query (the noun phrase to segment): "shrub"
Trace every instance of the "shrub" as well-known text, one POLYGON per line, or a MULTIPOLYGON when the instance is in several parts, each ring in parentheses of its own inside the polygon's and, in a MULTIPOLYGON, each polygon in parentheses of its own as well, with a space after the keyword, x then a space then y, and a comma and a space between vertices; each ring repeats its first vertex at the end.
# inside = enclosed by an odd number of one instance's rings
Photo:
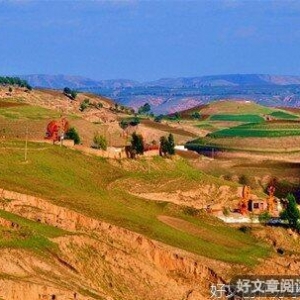
POLYGON ((71 88, 65 87, 63 90, 64 94, 65 94, 70 97, 71 97, 74 101, 77 96, 77 91, 73 90, 69 89, 71 88))
POLYGON ((162 136, 160 139, 160 155, 164 154, 164 155, 168 154, 170 155, 174 155, 175 153, 175 145, 174 136, 170 133, 167 139, 165 136, 162 136))
POLYGON ((260 214, 258 218, 260 223, 266 224, 264 223, 267 223, 271 218, 271 214, 270 216, 269 212, 264 212, 260 214))
POLYGON ((85 99, 81 102, 79 110, 83 112, 86 108, 88 108, 90 104, 90 100, 87 98, 85 99))
POLYGON ((156 116, 154 119, 155 122, 161 123, 162 119, 163 121, 164 116, 162 115, 158 115, 160 116, 156 116))
POLYGON ((299 221, 300 217, 300 213, 298 208, 297 205, 296 200, 293 194, 288 194, 287 198, 288 202, 286 209, 282 212, 280 216, 283 220, 287 220, 290 228, 298 230, 300 229, 299 221))
POLYGON ((107 150, 107 141, 105 137, 104 136, 99 134, 100 133, 95 133, 94 136, 93 140, 95 148, 105 150, 107 150))
POLYGON ((80 144, 81 140, 79 135, 77 131, 74 127, 71 127, 66 133, 65 135, 66 139, 70 139, 74 140, 75 145, 76 144, 80 144))
POLYGON ((144 143, 142 135, 138 135, 135 131, 132 135, 131 143, 132 149, 133 150, 137 153, 135 154, 143 154, 144 152, 144 143))
POLYGON ((200 210, 193 207, 185 206, 183 209, 184 214, 191 216, 198 216, 200 214, 200 210))
POLYGON ((193 112, 191 115, 192 118, 195 119, 200 119, 201 117, 200 113, 198 112, 193 112))
POLYGON ((174 155, 175 153, 175 143, 173 134, 170 133, 168 137, 168 152, 170 155, 174 155))
POLYGON ((150 112, 151 108, 150 104, 148 103, 146 103, 138 109, 138 113, 141 114, 148 114, 150 112))

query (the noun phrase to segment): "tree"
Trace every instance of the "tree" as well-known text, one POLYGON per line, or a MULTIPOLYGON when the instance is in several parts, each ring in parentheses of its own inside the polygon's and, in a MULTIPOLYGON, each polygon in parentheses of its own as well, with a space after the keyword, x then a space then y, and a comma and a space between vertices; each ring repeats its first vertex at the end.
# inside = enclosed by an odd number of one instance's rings
POLYGON ((77 96, 77 91, 71 89, 67 87, 66 86, 63 90, 64 94, 65 94, 70 97, 71 97, 74 101, 77 96))
POLYGON ((201 117, 200 113, 196 111, 197 112, 193 112, 191 115, 192 118, 195 119, 200 119, 201 117))
POLYGON ((288 203, 286 209, 282 212, 280 216, 283 220, 287 220, 289 224, 290 228, 298 230, 300 229, 299 221, 300 217, 300 212, 297 206, 296 200, 293 194, 288 194, 287 199, 288 203))
POLYGON ((154 120, 156 122, 161 123, 162 119, 163 121, 164 116, 163 115, 159 115, 155 117, 154 120))
POLYGON ((70 95, 72 91, 70 88, 66 87, 65 87, 63 91, 64 93, 70 95))
POLYGON ((132 150, 136 152, 136 154, 143 154, 144 152, 144 143, 142 135, 138 135, 135 131, 132 135, 131 143, 132 149, 132 150))
POLYGON ((163 135, 160 139, 160 148, 159 153, 160 151, 160 156, 165 155, 168 153, 168 141, 166 137, 164 136, 163 135))
POLYGON ((70 94, 73 100, 74 99, 75 100, 77 96, 77 91, 73 90, 72 90, 70 94))
POLYGON ((98 132, 94 134, 94 136, 93 140, 94 144, 97 149, 107 150, 107 142, 106 138, 102 135, 101 136, 98 132))
POLYGON ((81 140, 79 135, 77 131, 74 127, 71 127, 66 133, 65 135, 66 139, 70 139, 74 140, 75 145, 76 144, 80 144, 81 140))
POLYGON ((175 145, 174 136, 170 133, 167 139, 165 136, 162 136, 160 139, 160 156, 169 154, 170 155, 174 155, 175 153, 175 145))
POLYGON ((141 114, 147 114, 151 111, 151 107, 149 103, 146 103, 138 109, 138 113, 141 114))
POLYGON ((174 155, 175 153, 175 143, 173 134, 170 133, 168 137, 168 152, 170 155, 174 155))

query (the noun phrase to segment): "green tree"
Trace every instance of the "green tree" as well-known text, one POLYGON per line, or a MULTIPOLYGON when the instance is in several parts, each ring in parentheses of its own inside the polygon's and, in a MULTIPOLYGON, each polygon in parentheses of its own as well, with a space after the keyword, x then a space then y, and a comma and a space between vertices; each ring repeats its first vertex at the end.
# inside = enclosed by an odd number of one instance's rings
POLYGON ((167 138, 164 136, 163 135, 160 139, 160 155, 163 156, 161 155, 166 155, 168 152, 169 147, 167 138))
POLYGON ((170 133, 167 139, 165 136, 162 136, 160 139, 160 155, 167 155, 165 154, 174 155, 175 153, 175 145, 174 136, 170 133))
POLYGON ((93 141, 96 148, 98 149, 107 150, 107 142, 106 138, 102 135, 100 135, 97 131, 94 135, 93 141))
POLYGON ((201 117, 200 113, 196 111, 197 112, 193 112, 191 115, 192 118, 195 119, 200 119, 201 117))
POLYGON ((288 194, 287 198, 288 202, 286 209, 282 212, 280 216, 283 220, 287 220, 289 224, 290 228, 299 230, 300 229, 299 222, 300 216, 300 212, 297 206, 296 200, 293 194, 288 194))
POLYGON ((146 103, 138 109, 138 113, 141 114, 147 114, 151 111, 151 107, 149 103, 146 103))
POLYGON ((164 116, 163 115, 159 115, 155 117, 154 120, 156 122, 161 123, 162 119, 163 121, 164 116))
POLYGON ((132 149, 133 150, 137 153, 135 154, 143 154, 144 152, 144 143, 142 135, 138 135, 135 131, 132 135, 131 143, 132 149))
POLYGON ((170 155, 174 155, 175 153, 175 143, 173 134, 170 133, 168 137, 168 152, 170 155))
POLYGON ((63 91, 64 93, 70 95, 72 91, 70 88, 66 87, 65 87, 63 91))
POLYGON ((73 127, 72 127, 66 132, 65 137, 67 139, 75 140, 74 141, 75 144, 80 144, 81 140, 79 134, 75 128, 73 127))
POLYGON ((73 90, 72 90, 70 94, 70 96, 73 97, 71 98, 75 100, 77 96, 77 91, 73 90))

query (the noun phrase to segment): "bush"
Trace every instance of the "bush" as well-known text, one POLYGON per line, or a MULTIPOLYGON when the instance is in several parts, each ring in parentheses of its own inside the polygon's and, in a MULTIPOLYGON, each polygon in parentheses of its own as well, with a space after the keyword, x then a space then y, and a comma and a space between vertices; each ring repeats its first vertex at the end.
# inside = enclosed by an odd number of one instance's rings
POLYGON ((133 150, 137 153, 135 154, 143 154, 144 152, 144 143, 142 135, 138 135, 135 131, 132 135, 131 145, 133 150))
POLYGON ((164 154, 164 155, 168 154, 170 155, 174 155, 175 153, 175 145, 174 136, 171 134, 170 133, 167 139, 165 136, 162 136, 160 139, 160 155, 164 154))
POLYGON ((80 144, 81 140, 79 135, 77 131, 74 127, 72 127, 66 132, 65 137, 67 139, 75 140, 74 141, 75 144, 80 144))
POLYGON ((94 147, 98 149, 107 150, 107 142, 106 138, 102 135, 98 134, 100 133, 95 133, 94 136, 93 140, 94 144, 94 147))
POLYGON ((156 116, 154 119, 155 122, 161 123, 162 119, 163 121, 164 116, 162 115, 158 115, 160 116, 156 116))
POLYGON ((191 115, 192 118, 195 119, 200 119, 201 117, 200 113, 198 112, 193 112, 191 115))
POLYGON ((289 225, 290 228, 298 230, 300 229, 299 221, 300 217, 300 213, 298 208, 297 205, 296 200, 293 194, 288 194, 287 198, 288 202, 286 209, 280 214, 281 219, 286 220, 288 221, 289 225))
POLYGON ((258 218, 260 223, 266 224, 264 223, 267 223, 271 218, 271 214, 270 216, 269 212, 264 212, 260 214, 258 218))
POLYGON ((77 96, 77 91, 73 90, 69 89, 71 88, 65 87, 63 90, 64 94, 65 94, 70 97, 74 100, 77 96))
POLYGON ((247 234, 247 233, 251 233, 251 228, 247 226, 241 226, 239 229, 240 231, 247 234))
POLYGON ((87 97, 87 99, 85 99, 81 102, 79 110, 83 112, 84 110, 90 106, 90 101, 87 97))
POLYGON ((149 114, 149 113, 151 109, 151 107, 149 103, 146 103, 138 109, 138 113, 141 114, 149 114))
POLYGON ((135 118, 130 118, 121 120, 121 123, 120 121, 119 125, 123 130, 127 128, 129 126, 138 126, 136 125, 140 124, 140 119, 137 117, 133 117, 135 118))
POLYGON ((193 207, 185 206, 183 209, 184 214, 191 216, 199 216, 200 212, 200 210, 193 207))

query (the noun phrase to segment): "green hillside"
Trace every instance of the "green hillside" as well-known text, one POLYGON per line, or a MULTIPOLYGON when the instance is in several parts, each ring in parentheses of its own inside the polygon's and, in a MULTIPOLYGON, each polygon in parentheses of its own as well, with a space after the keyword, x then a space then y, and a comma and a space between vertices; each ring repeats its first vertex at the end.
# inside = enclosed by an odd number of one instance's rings
POLYGON ((205 215, 194 217, 186 212, 183 208, 166 202, 152 201, 147 201, 132 195, 126 191, 126 186, 137 184, 157 186, 163 182, 170 190, 174 190, 181 186, 189 186, 207 182, 221 184, 220 180, 204 174, 195 169, 186 161, 182 159, 171 161, 160 158, 153 159, 149 165, 147 161, 142 160, 135 162, 127 161, 131 166, 127 168, 115 165, 104 159, 84 155, 79 152, 56 146, 31 143, 29 145, 29 163, 23 163, 23 143, 19 142, 1 143, 0 154, 0 186, 7 189, 39 196, 48 199, 56 204, 68 207, 79 212, 143 234, 158 241, 208 257, 224 261, 250 265, 256 262, 258 258, 266 256, 268 252, 268 248, 250 236, 227 226, 220 221, 205 215), (170 216, 186 220, 200 229, 205 227, 201 234, 195 234, 173 228, 158 220, 161 215, 170 216))

